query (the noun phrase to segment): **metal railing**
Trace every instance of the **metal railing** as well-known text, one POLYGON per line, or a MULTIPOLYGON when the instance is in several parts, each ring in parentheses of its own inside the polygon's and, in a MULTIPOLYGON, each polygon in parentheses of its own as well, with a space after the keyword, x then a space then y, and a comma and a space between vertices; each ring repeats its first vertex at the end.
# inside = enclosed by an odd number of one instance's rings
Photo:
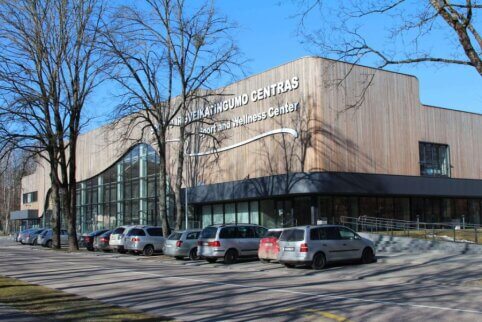
POLYGON ((438 223, 415 221, 407 221, 403 220, 364 216, 356 217, 341 216, 340 220, 342 224, 351 228, 359 232, 367 232, 383 234, 388 234, 392 236, 400 236, 439 240, 458 242, 464 242, 477 244, 482 242, 482 230, 480 224, 475 224, 467 223, 463 220, 455 223, 438 223))

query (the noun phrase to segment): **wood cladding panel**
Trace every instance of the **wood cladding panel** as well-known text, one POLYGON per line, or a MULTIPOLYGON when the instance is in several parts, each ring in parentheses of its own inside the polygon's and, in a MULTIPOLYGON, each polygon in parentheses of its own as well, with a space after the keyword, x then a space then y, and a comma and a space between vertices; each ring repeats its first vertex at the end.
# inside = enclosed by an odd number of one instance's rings
MULTIPOLYGON (((299 78, 299 89, 254 102, 249 98, 249 104, 216 115, 215 122, 221 123, 246 114, 251 115, 287 103, 299 102, 299 111, 227 130, 221 133, 220 148, 244 141, 267 131, 284 127, 296 129, 300 134, 296 140, 288 134, 271 136, 216 155, 186 159, 190 163, 198 163, 188 172, 197 184, 207 184, 302 171, 330 171, 406 175, 416 176, 420 174, 419 157, 419 141, 450 144, 452 177, 461 178, 482 179, 482 142, 482 116, 479 115, 420 105, 418 80, 411 76, 312 57, 297 60, 250 77, 219 90, 224 99, 243 94, 295 77, 299 78)), ((77 179, 81 181, 97 175, 115 163, 142 136, 138 128, 132 134, 132 142, 128 143, 120 139, 124 127, 121 123, 118 127, 105 126, 82 135, 78 143, 77 179)), ((43 203, 43 198, 49 186, 48 171, 39 166, 37 172, 24 180, 23 186, 39 185, 39 204, 43 203)), ((178 144, 173 143, 167 146, 171 161, 167 164, 173 181, 176 165, 173 160, 178 144)), ((212 142, 206 141, 199 148, 200 152, 212 149, 212 142)), ((168 137, 175 139, 177 130, 171 130, 168 137)), ((256 187, 260 189, 269 189, 269 187, 256 187)), ((146 138, 145 143, 152 143, 146 138)))

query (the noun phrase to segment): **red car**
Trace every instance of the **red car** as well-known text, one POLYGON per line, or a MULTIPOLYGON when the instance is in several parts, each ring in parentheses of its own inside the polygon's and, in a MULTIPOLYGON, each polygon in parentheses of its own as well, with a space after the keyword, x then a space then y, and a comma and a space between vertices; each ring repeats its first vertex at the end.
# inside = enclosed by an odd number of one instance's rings
POLYGON ((283 230, 284 229, 279 228, 275 229, 269 229, 264 236, 260 241, 258 252, 258 257, 262 262, 267 263, 273 260, 277 260, 279 249, 278 240, 283 230))

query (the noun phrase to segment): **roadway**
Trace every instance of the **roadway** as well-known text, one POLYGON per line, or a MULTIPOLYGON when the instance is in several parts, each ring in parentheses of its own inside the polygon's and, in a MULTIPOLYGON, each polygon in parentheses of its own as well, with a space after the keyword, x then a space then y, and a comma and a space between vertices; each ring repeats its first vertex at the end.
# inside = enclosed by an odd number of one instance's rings
POLYGON ((248 261, 228 266, 221 263, 209 264, 202 261, 179 261, 162 256, 149 257, 90 252, 68 253, 36 247, 19 245, 10 240, 0 239, 0 274, 110 303, 186 321, 248 321, 259 320, 282 321, 409 321, 431 320, 442 321, 482 321, 482 255, 428 253, 416 255, 398 254, 380 254, 379 262, 367 265, 349 264, 332 266, 317 272, 307 268, 287 269, 277 264, 263 264, 257 261, 248 261))

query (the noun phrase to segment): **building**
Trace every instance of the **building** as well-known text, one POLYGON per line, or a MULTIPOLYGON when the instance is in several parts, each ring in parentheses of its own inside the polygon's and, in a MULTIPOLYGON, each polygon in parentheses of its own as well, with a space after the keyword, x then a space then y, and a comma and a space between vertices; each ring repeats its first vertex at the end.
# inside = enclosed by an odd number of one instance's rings
MULTIPOLYGON (((211 104, 198 106, 188 115, 189 119, 211 118, 210 124, 197 124, 198 135, 193 137, 187 155, 187 201, 189 205, 189 226, 198 227, 219 223, 242 222, 258 223, 267 227, 302 225, 321 221, 338 222, 341 216, 372 216, 431 222, 451 222, 462 221, 480 224, 482 214, 482 115, 420 104, 418 80, 412 76, 315 57, 305 57, 222 88, 223 95, 211 104), (211 135, 219 137, 219 145, 214 150, 211 135)), ((78 197, 79 230, 84 231, 124 224, 160 224, 156 203, 156 169, 159 159, 147 137, 142 144, 131 146, 118 139, 121 129, 106 126, 87 133, 79 138, 77 164, 79 186, 78 197)), ((35 210, 40 218, 48 217, 49 170, 40 163, 35 173, 22 180, 23 197, 22 210, 35 210)), ((175 140, 176 130, 172 129, 171 138, 175 140)))

